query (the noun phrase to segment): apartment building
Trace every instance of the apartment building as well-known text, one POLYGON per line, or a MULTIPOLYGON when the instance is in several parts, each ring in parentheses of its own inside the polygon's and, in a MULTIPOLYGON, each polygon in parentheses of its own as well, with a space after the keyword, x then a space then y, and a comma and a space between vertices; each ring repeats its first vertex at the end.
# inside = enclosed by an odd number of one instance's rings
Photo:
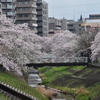
POLYGON ((0 2, 2 5, 2 14, 5 14, 7 17, 12 18, 14 19, 15 13, 14 15, 15 9, 15 0, 0 0, 0 2))
POLYGON ((67 30, 72 31, 70 32, 75 33, 75 21, 73 20, 67 20, 67 30))
POLYGON ((48 21, 49 25, 49 31, 52 31, 61 30, 61 21, 60 20, 53 17, 49 17, 49 23, 48 21))
POLYGON ((67 21, 64 17, 63 19, 60 19, 61 23, 61 30, 67 30, 67 21))
POLYGON ((67 20, 67 30, 71 31, 73 33, 77 34, 81 34, 82 33, 81 26, 81 24, 84 22, 81 20, 76 21, 74 20, 67 20))
POLYGON ((23 23, 28 23, 28 26, 35 31, 36 34, 37 32, 37 16, 36 18, 37 13, 36 8, 37 8, 36 4, 37 0, 16 0, 16 16, 15 14, 16 17, 15 22, 18 23, 22 24, 23 23))
POLYGON ((28 23, 28 26, 36 32, 34 33, 36 33, 41 36, 47 36, 48 34, 48 4, 43 0, 0 0, 0 2, 2 5, 2 13, 6 15, 7 17, 12 18, 13 18, 14 22, 14 23, 19 24, 28 23))
POLYGON ((82 33, 84 33, 88 32, 89 34, 89 32, 96 33, 100 32, 100 14, 93 14, 89 15, 89 18, 85 18, 84 22, 81 24, 82 33))
POLYGON ((88 32, 96 33, 100 32, 100 19, 88 19, 83 22, 85 23, 82 23, 82 29, 83 33, 87 32, 90 33, 88 32))
POLYGON ((78 20, 80 21, 76 21, 75 24, 75 33, 78 34, 82 34, 82 26, 81 26, 83 22, 82 20, 78 20))
POLYGON ((56 32, 57 31, 63 30, 67 30, 67 20, 63 18, 64 19, 57 19, 53 17, 49 17, 49 23, 48 21, 49 27, 49 34, 52 34, 56 32))
POLYGON ((100 19, 100 14, 91 14, 90 16, 89 14, 89 19, 100 19))
POLYGON ((2 4, 0 2, 0 16, 2 13, 2 4))
POLYGON ((43 0, 37 0, 37 25, 38 23, 37 32, 38 30, 37 34, 41 36, 47 36, 48 34, 48 3, 43 0))

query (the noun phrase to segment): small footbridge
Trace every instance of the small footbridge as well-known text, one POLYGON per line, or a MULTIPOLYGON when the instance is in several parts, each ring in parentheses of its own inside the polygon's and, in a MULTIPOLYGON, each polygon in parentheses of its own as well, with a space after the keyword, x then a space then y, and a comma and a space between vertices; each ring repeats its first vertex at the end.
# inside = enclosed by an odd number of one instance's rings
POLYGON ((57 57, 52 57, 46 58, 48 57, 44 57, 40 58, 35 58, 37 59, 33 61, 35 62, 31 63, 25 65, 29 67, 35 66, 33 67, 38 67, 51 66, 83 66, 81 65, 85 66, 88 65, 88 58, 86 57, 63 57, 55 58, 57 57))

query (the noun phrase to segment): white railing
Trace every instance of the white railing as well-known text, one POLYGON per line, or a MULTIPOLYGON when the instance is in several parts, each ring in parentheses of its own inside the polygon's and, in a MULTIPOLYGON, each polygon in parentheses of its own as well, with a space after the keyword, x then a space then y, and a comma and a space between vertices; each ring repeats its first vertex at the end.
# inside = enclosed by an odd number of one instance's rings
POLYGON ((80 63, 87 63, 88 62, 88 58, 86 57, 69 57, 65 58, 67 57, 63 57, 55 58, 56 57, 47 58, 41 57, 43 58, 38 58, 33 62, 36 63, 75 63, 73 62, 80 63))

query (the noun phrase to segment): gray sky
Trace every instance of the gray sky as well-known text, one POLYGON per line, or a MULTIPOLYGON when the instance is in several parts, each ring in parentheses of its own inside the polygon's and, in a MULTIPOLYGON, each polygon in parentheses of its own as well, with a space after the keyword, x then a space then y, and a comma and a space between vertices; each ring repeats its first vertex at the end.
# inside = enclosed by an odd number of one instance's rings
POLYGON ((63 18, 70 19, 74 19, 76 20, 80 18, 80 15, 84 16, 82 17, 85 18, 89 16, 89 14, 100 14, 100 0, 45 0, 49 5, 49 17, 61 18, 65 17, 63 18))

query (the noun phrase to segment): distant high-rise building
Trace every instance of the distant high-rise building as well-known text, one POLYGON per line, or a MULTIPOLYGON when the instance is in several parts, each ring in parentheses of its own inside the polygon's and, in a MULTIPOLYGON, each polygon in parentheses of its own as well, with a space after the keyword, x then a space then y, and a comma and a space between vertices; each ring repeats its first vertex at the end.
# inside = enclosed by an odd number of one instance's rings
POLYGON ((37 0, 37 23, 38 25, 37 30, 37 34, 41 36, 47 36, 48 34, 48 3, 43 0, 37 0))
POLYGON ((37 0, 16 0, 16 18, 15 22, 18 23, 22 24, 23 23, 28 23, 29 27, 35 31, 37 34, 37 16, 36 18, 37 13, 36 8, 37 8, 36 4, 37 0))
POLYGON ((14 19, 15 13, 14 14, 15 10, 15 0, 0 0, 0 2, 2 5, 2 14, 5 14, 7 17, 12 18, 14 19))

